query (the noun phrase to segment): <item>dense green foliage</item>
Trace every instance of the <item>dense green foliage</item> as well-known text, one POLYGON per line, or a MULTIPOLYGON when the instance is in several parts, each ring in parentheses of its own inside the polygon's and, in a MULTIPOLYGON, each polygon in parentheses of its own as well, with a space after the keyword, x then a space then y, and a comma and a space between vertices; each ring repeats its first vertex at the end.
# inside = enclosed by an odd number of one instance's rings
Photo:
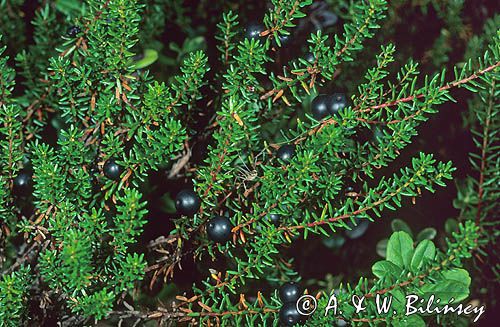
MULTIPOLYGON (((420 326, 433 322, 442 325, 466 324, 468 320, 456 316, 404 315, 405 294, 416 294, 427 299, 433 294, 444 302, 468 300, 475 272, 466 265, 471 258, 497 255, 484 249, 496 243, 499 157, 498 136, 500 42, 499 15, 489 18, 482 34, 469 38, 465 58, 450 69, 440 67, 449 62, 451 35, 465 30, 460 17, 463 1, 452 1, 443 8, 431 1, 422 1, 421 8, 433 7, 444 22, 443 30, 430 51, 432 72, 420 70, 420 65, 385 39, 384 22, 394 22, 396 9, 406 1, 327 1, 343 20, 343 27, 333 35, 324 30, 308 31, 303 49, 313 56, 309 61, 304 54, 286 60, 287 42, 311 15, 312 0, 272 0, 261 20, 263 27, 259 37, 244 38, 245 6, 214 4, 214 8, 224 13, 213 26, 213 52, 191 27, 194 14, 177 0, 46 1, 35 9, 32 40, 26 41, 22 13, 23 1, 0 1, 0 258, 2 269, 0 284, 0 326, 42 325, 52 319, 70 326, 87 325, 97 321, 176 324, 180 322, 230 326, 278 326, 281 303, 276 290, 284 281, 301 280, 284 248, 300 239, 328 238, 368 221, 376 223, 387 213, 412 204, 425 192, 433 192, 450 184, 456 169, 451 161, 440 161, 436 155, 420 152, 407 163, 395 162, 417 138, 421 127, 446 103, 456 101, 453 92, 459 88, 471 94, 464 122, 473 132, 476 151, 470 155, 474 175, 459 183, 455 207, 461 211, 458 218, 447 223, 446 242, 433 241, 437 231, 429 227, 415 236, 404 221, 396 221, 390 239, 381 242, 383 259, 371 265, 373 275, 307 291, 318 296, 318 310, 303 323, 309 326, 327 326, 344 320, 353 324, 420 326), (139 241, 147 222, 152 183, 150 176, 158 171, 191 179, 202 206, 194 216, 176 216, 172 228, 146 246, 139 241), (175 303, 162 304, 160 298, 145 300, 154 285, 172 283, 187 255, 204 266, 192 289, 176 291, 175 303), (348 106, 318 122, 310 113, 309 104, 316 95, 330 91, 338 81, 350 92, 348 106), (372 298, 379 294, 392 295, 396 313, 378 314, 372 301, 361 314, 347 304, 353 294, 372 298), (206 235, 206 223, 216 215, 227 216, 233 227, 230 242, 216 243, 206 235), (167 51, 159 38, 170 23, 191 35, 180 45, 171 43, 167 51), (15 178, 23 171, 32 174, 33 190, 27 197, 16 193, 15 178), (202 162, 189 164, 194 143, 207 138, 211 140, 202 162), (105 177, 103 165, 113 158, 123 170, 118 181, 105 177), (343 311, 336 315, 323 315, 331 294, 336 294, 343 311), (284 144, 294 145, 294 154, 289 162, 278 159, 275 152, 284 144), (209 116, 202 128, 196 124, 201 105, 201 116, 209 116), (67 28, 78 26, 77 35, 68 35, 67 28), (281 218, 278 224, 268 218, 277 213, 281 218)), ((204 0, 190 10, 208 8, 204 0)), ((495 284, 500 275, 495 265, 495 284)))

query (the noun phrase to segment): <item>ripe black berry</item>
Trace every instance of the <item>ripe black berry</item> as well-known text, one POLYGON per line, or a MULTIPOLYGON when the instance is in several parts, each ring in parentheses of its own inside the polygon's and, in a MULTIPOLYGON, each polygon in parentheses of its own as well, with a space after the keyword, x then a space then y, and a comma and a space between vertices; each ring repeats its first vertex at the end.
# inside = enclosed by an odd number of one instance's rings
POLYGON ((331 11, 327 2, 316 2, 310 7, 311 13, 311 22, 314 26, 314 30, 317 31, 322 30, 337 23, 338 19, 337 15, 331 11))
POLYGON ((232 234, 231 231, 232 227, 231 223, 227 217, 220 216, 216 216, 209 221, 207 227, 207 233, 209 238, 213 241, 217 243, 225 243, 230 240, 232 234))
POLYGON ((68 28, 67 33, 69 37, 74 38, 81 32, 81 29, 77 26, 72 26, 68 28))
POLYGON ((179 192, 176 198, 176 208, 178 212, 184 215, 191 216, 195 214, 199 210, 200 206, 200 199, 194 191, 185 189, 179 192))
POLYGON ((20 171, 18 175, 14 178, 13 183, 13 192, 15 195, 22 196, 26 196, 30 195, 33 189, 32 180, 32 173, 25 170, 22 171, 20 171))
POLYGON ((289 163, 295 152, 295 146, 290 144, 286 144, 286 145, 281 146, 277 152, 277 157, 286 163, 289 163))
POLYGON ((329 110, 332 115, 336 114, 341 110, 346 107, 347 103, 347 101, 345 95, 341 93, 336 93, 331 96, 330 110, 329 108, 329 110))
POLYGON ((268 218, 270 222, 276 226, 279 226, 280 222, 280 218, 281 218, 279 214, 276 214, 272 213, 268 215, 268 218))
POLYGON ((345 229, 345 234, 348 238, 352 239, 356 239, 364 235, 367 230, 369 226, 369 221, 365 219, 361 219, 357 218, 356 225, 350 221, 346 224, 351 228, 351 230, 345 229))
POLYGON ((373 130, 373 137, 372 141, 376 144, 378 144, 382 142, 383 140, 384 134, 382 129, 378 127, 375 127, 373 130))
POLYGON ((106 177, 112 180, 117 180, 119 179, 122 172, 122 167, 116 163, 114 158, 112 158, 105 162, 103 169, 104 173, 106 177))
POLYGON ((144 53, 138 53, 140 54, 135 54, 132 58, 133 61, 139 61, 143 59, 144 59, 145 55, 144 53))
POLYGON ((295 303, 285 303, 281 308, 279 312, 280 321, 282 325, 287 326, 292 326, 296 324, 301 320, 301 316, 297 310, 296 305, 295 303))
POLYGON ((327 95, 323 94, 321 94, 316 97, 315 97, 311 103, 311 107, 312 113, 315 119, 320 120, 324 118, 330 114, 330 111, 332 106, 331 99, 332 98, 327 95))
POLYGON ((283 303, 296 302, 300 296, 301 292, 301 288, 300 287, 297 283, 293 282, 289 282, 284 284, 280 287, 279 293, 280 299, 281 299, 283 303))
POLYGON ((245 36, 250 39, 257 39, 260 37, 260 33, 264 31, 265 29, 265 27, 261 24, 253 22, 248 25, 245 30, 245 36))
POLYGON ((304 59, 310 63, 314 63, 316 59, 314 54, 310 52, 307 52, 304 57, 304 59))
POLYGON ((349 179, 348 179, 344 181, 343 190, 344 194, 349 195, 353 194, 351 193, 356 193, 356 189, 359 189, 359 186, 356 186, 355 182, 349 179))
MULTIPOLYGON (((291 39, 291 35, 279 35, 278 38, 280 42, 280 47, 283 47, 290 43, 291 39)), ((275 47, 279 46, 278 45, 275 38, 273 36, 272 40, 274 48, 275 47)))

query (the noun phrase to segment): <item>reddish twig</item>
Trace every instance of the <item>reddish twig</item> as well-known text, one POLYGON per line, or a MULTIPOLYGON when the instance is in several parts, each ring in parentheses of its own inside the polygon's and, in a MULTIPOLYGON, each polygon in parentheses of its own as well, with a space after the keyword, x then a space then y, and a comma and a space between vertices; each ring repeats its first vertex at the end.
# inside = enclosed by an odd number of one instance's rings
POLYGON ((493 102, 495 85, 495 81, 494 79, 491 86, 492 92, 491 90, 486 119, 484 125, 483 136, 483 140, 481 148, 481 158, 480 173, 478 185, 478 201, 477 205, 476 218, 475 217, 476 224, 479 224, 481 217, 482 203, 483 205, 484 188, 483 188, 485 176, 486 162, 486 155, 488 143, 489 129, 491 121, 491 111, 493 106, 493 102))

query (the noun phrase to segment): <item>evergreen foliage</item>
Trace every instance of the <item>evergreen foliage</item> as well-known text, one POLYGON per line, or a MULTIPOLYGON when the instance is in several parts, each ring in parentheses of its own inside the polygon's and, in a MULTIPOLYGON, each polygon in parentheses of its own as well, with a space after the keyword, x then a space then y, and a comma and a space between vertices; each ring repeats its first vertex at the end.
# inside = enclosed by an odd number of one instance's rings
MULTIPOLYGON (((342 30, 333 35, 323 30, 308 31, 304 49, 312 56, 280 61, 316 5, 310 0, 272 0, 259 22, 265 27, 258 37, 244 38, 245 15, 243 5, 212 5, 223 13, 213 25, 214 57, 196 36, 188 10, 180 0, 123 0, 47 1, 38 5, 32 20, 32 40, 27 41, 21 0, 0 0, 0 259, 0 326, 44 325, 52 315, 65 326, 89 325, 98 321, 144 323, 155 320, 166 325, 187 324, 234 326, 278 326, 281 303, 278 288, 286 282, 302 280, 284 249, 302 238, 305 243, 354 229, 367 221, 378 223, 387 213, 415 203, 422 194, 449 186, 456 169, 453 162, 439 160, 440 155, 418 152, 407 164, 397 160, 403 151, 417 140, 422 127, 445 103, 456 102, 456 89, 470 94, 463 125, 472 130, 475 149, 469 160, 476 175, 457 182, 458 194, 453 204, 460 212, 456 220, 449 220, 446 241, 439 244, 431 227, 414 236, 404 221, 395 224, 381 259, 371 265, 371 275, 332 286, 305 292, 317 296, 318 310, 300 323, 309 326, 328 326, 341 323, 402 326, 457 325, 462 317, 405 315, 405 295, 414 293, 427 300, 433 294, 443 302, 468 300, 478 271, 471 262, 496 256, 499 170, 498 121, 499 105, 500 23, 498 14, 487 21, 482 34, 470 37, 463 62, 449 63, 451 34, 463 33, 465 24, 460 17, 465 1, 452 1, 440 7, 439 1, 421 1, 421 8, 433 7, 444 27, 429 53, 435 72, 421 71, 420 64, 385 39, 384 22, 394 20, 395 8, 406 1, 328 1, 343 20, 342 30), (197 212, 172 218, 173 227, 145 246, 141 235, 151 218, 148 207, 157 171, 187 176, 201 202, 197 212), (351 81, 346 105, 331 115, 318 117, 303 109, 319 94, 325 93, 353 68, 366 70, 351 81), (166 305, 144 299, 155 286, 171 283, 188 255, 203 268, 191 289, 177 291, 174 303, 166 305), (357 314, 349 303, 354 294, 368 298, 392 295, 394 312, 378 314, 375 302, 367 301, 366 310, 357 314), (171 44, 166 51, 159 37, 169 23, 187 32, 188 38, 182 46, 171 44), (32 174, 33 192, 25 196, 15 195, 13 181, 23 170, 32 174), (188 165, 195 143, 209 138, 207 154, 201 163, 188 165), (336 294, 342 313, 324 315, 331 294, 336 294), (119 178, 107 178, 105 164, 112 159, 122 169, 119 178), (213 107, 215 112, 204 127, 196 126, 197 109, 208 115, 213 107), (285 145, 294 150, 285 159, 278 153, 285 145), (214 218, 225 226, 212 226, 214 218), (176 52, 176 56, 165 57, 167 51, 176 52)), ((493 268, 496 284, 500 275, 497 263, 493 268)), ((204 0, 193 7, 209 10, 204 0)))

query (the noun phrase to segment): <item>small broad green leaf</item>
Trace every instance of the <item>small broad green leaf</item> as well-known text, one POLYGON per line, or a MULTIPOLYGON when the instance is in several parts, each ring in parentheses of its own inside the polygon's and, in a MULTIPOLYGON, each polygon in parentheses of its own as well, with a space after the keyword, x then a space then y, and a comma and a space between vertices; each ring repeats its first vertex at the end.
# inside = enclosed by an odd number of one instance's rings
POLYGON ((403 231, 399 231, 392 234, 387 245, 387 260, 392 262, 398 266, 402 268, 408 268, 410 264, 413 253, 413 241, 409 234, 403 231))
POLYGON ((447 234, 453 234, 451 233, 456 232, 460 229, 458 229, 458 224, 457 220, 453 218, 450 218, 446 220, 445 225, 445 230, 447 234))
POLYGON ((334 234, 331 237, 325 238, 322 239, 322 244, 331 249, 336 248, 340 248, 345 242, 345 238, 340 235, 334 234))
POLYGON ((169 193, 165 193, 161 198, 161 209, 163 212, 170 213, 175 213, 177 209, 176 209, 175 205, 175 201, 174 201, 169 193))
POLYGON ((406 296, 401 289, 396 288, 392 290, 391 289, 390 294, 392 297, 391 309, 395 310, 397 312, 404 312, 406 303, 406 296))
POLYGON ((169 49, 178 53, 181 53, 182 51, 182 50, 179 45, 173 42, 170 42, 169 45, 169 49))
POLYGON ((469 288, 471 281, 469 274, 465 269, 454 269, 442 272, 442 279, 437 280, 434 284, 424 284, 420 290, 423 294, 423 297, 427 299, 434 294, 435 300, 440 299, 440 303, 448 303, 451 298, 454 298, 453 304, 463 300, 469 296, 469 288))
POLYGON ((433 260, 437 251, 433 242, 428 240, 422 240, 417 246, 414 252, 411 262, 411 270, 415 272, 421 267, 426 260, 433 260))
POLYGON ((402 270, 402 269, 390 261, 384 260, 375 263, 372 267, 372 271, 375 276, 379 278, 386 277, 387 275, 392 276, 396 278, 401 274, 402 270))
POLYGON ((183 45, 183 49, 182 49, 184 53, 188 53, 193 52, 198 50, 202 50, 206 49, 206 41, 204 37, 202 36, 196 36, 195 38, 189 39, 186 40, 183 45))
POLYGON ((376 246, 376 251, 378 255, 385 258, 386 256, 387 249, 388 239, 383 239, 379 241, 376 246))
POLYGON ((418 233, 416 241, 419 242, 423 240, 433 240, 435 237, 437 233, 436 229, 432 227, 427 227, 429 228, 425 228, 418 233))
POLYGON ((411 229, 408 225, 407 223, 400 219, 394 219, 391 223, 391 227, 393 231, 394 232, 403 231, 407 233, 412 237, 413 237, 413 234, 411 229))
POLYGON ((134 69, 141 69, 146 67, 154 63, 158 58, 158 53, 156 50, 150 49, 146 49, 144 52, 144 57, 134 63, 134 69))

